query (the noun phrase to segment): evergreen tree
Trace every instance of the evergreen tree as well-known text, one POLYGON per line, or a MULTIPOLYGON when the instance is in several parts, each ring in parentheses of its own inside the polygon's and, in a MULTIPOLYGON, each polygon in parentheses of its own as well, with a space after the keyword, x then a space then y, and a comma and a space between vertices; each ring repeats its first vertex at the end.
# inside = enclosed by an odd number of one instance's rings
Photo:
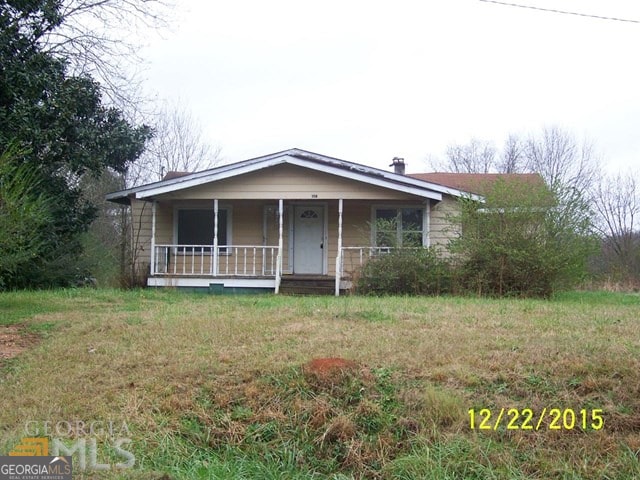
POLYGON ((51 200, 49 212, 52 218, 45 233, 45 246, 12 277, 6 288, 50 286, 68 284, 84 273, 77 262, 81 252, 80 236, 95 218, 96 207, 82 195, 81 180, 86 175, 98 175, 106 169, 122 173, 142 152, 151 132, 147 126, 132 126, 117 109, 102 104, 100 86, 90 77, 68 75, 66 61, 42 50, 39 41, 45 34, 60 25, 60 2, 56 0, 24 0, 3 2, 0 6, 0 152, 14 145, 23 153, 13 159, 18 169, 4 169, 0 182, 12 182, 12 172, 22 172, 22 165, 35 172, 42 181, 39 185, 40 192, 51 200))

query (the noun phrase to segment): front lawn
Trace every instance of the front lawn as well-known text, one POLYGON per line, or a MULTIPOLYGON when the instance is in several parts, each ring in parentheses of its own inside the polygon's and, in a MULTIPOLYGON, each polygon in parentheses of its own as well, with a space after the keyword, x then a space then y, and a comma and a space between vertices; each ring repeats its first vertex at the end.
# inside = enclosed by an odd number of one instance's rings
POLYGON ((634 478, 640 474, 640 296, 631 294, 571 293, 550 300, 494 300, 465 298, 226 296, 193 295, 172 291, 63 290, 48 292, 0 293, 0 334, 11 331, 30 339, 13 358, 0 358, 0 454, 5 455, 26 437, 47 437, 50 446, 78 447, 73 458, 78 478, 451 478, 634 478), (320 370, 308 364, 316 358, 346 359, 342 369, 320 370), (129 468, 116 468, 116 463, 130 464, 133 456, 136 464, 129 468))

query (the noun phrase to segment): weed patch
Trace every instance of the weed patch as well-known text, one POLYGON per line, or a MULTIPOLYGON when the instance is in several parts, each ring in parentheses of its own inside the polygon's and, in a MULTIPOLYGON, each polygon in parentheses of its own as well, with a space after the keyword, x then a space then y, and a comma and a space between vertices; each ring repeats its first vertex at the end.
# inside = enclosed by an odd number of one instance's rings
POLYGON ((293 451, 299 470, 327 475, 339 471, 376 478, 385 464, 400 453, 409 451, 421 427, 420 421, 407 419, 409 412, 400 398, 401 385, 384 369, 368 368, 353 361, 336 358, 317 359, 299 367, 243 379, 235 384, 227 384, 224 396, 204 389, 197 393, 198 402, 183 413, 178 429, 178 436, 196 449, 211 449, 219 455, 231 446, 247 457, 254 456, 256 452, 269 452, 279 457, 293 451))

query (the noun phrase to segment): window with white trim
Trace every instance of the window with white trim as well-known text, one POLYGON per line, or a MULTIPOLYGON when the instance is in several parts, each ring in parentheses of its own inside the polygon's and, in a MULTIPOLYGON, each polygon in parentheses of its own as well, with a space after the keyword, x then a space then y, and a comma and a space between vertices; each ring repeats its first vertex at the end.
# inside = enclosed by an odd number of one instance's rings
MULTIPOLYGON (((214 231, 214 210, 201 208, 179 208, 177 212, 176 235, 178 245, 213 245, 214 231)), ((231 239, 229 234, 230 214, 229 210, 221 207, 218 211, 218 245, 223 246, 229 245, 231 239)), ((219 253, 225 253, 227 249, 221 248, 219 253)), ((185 248, 180 250, 191 252, 191 249, 185 248)))
POLYGON ((381 207, 374 209, 373 222, 375 245, 379 247, 419 247, 423 246, 424 231, 424 207, 381 207))

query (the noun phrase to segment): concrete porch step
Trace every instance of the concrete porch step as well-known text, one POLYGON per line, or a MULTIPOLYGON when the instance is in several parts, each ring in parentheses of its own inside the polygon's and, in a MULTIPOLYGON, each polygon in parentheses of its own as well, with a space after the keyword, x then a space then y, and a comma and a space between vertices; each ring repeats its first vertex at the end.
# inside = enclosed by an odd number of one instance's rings
POLYGON ((328 276, 306 275, 286 275, 282 277, 280 288, 280 292, 284 294, 299 295, 333 295, 335 292, 335 278, 328 276))

